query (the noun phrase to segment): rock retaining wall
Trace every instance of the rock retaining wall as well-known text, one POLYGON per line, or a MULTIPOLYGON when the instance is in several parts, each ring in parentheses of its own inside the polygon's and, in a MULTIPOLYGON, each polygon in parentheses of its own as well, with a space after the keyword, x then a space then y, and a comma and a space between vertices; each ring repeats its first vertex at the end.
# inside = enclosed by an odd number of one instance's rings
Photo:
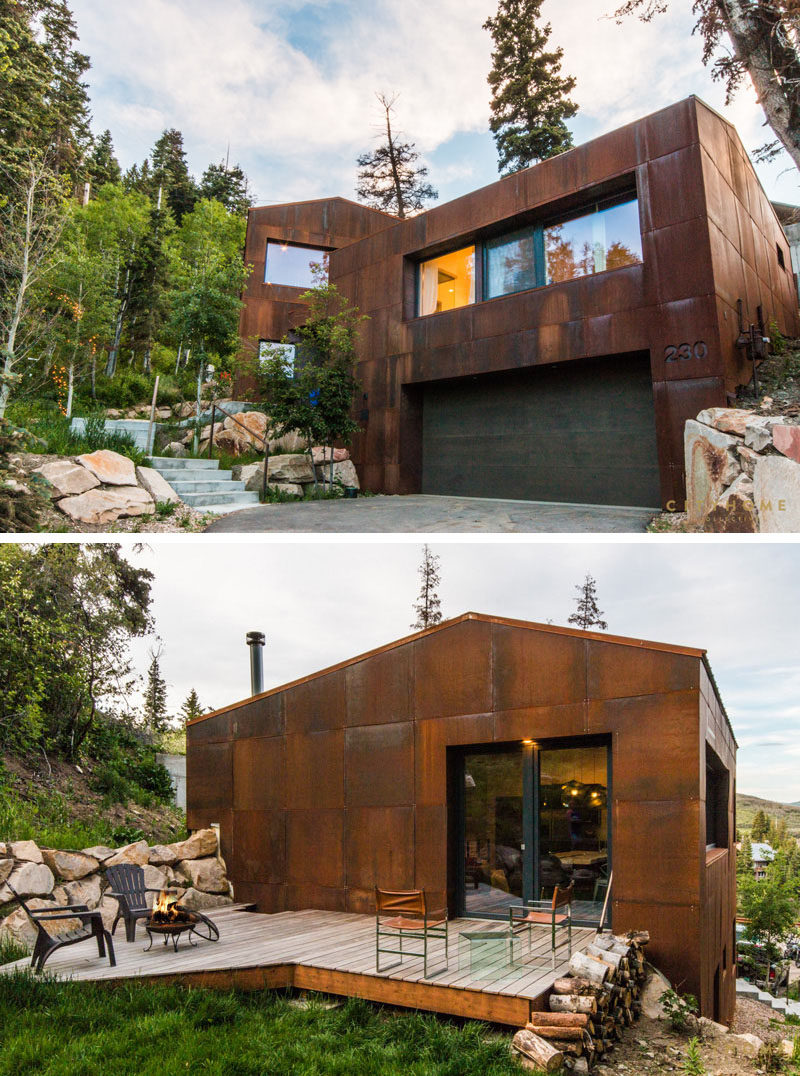
MULTIPOLYGON (((217 833, 213 828, 195 832, 187 840, 167 845, 150 846, 142 840, 117 849, 99 846, 73 851, 40 848, 33 840, 0 844, 0 905, 12 903, 15 899, 7 882, 35 909, 80 903, 100 910, 105 926, 110 929, 117 914, 118 902, 106 893, 109 887, 105 872, 108 866, 124 863, 138 864, 144 868, 146 887, 155 889, 174 888, 186 908, 202 910, 232 903, 232 887, 219 854, 217 833)), ((0 934, 31 946, 35 940, 36 931, 21 908, 13 907, 0 922, 0 934)))
POLYGON ((777 415, 735 408, 712 408, 701 412, 696 419, 686 422, 684 437, 687 491, 686 509, 689 524, 707 532, 800 533, 800 421, 795 415, 777 415))

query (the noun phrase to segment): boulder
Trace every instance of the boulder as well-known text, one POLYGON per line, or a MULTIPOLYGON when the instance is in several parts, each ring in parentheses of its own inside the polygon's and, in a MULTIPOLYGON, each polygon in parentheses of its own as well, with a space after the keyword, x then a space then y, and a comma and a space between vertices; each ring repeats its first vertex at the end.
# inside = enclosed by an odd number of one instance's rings
POLYGON ((147 865, 149 861, 149 847, 146 841, 142 840, 137 842, 132 843, 120 849, 104 863, 104 867, 107 867, 125 863, 136 864, 143 866, 147 865))
POLYGON ((13 871, 8 878, 9 884, 18 895, 24 898, 45 896, 51 894, 54 888, 55 879, 51 870, 47 865, 40 863, 27 862, 13 871))
POLYGON ((202 858, 209 856, 216 855, 218 849, 217 832, 213 829, 205 829, 194 832, 188 839, 168 846, 175 852, 178 860, 188 860, 202 858))
POLYGON ((232 468, 232 479, 236 481, 244 481, 246 490, 260 490, 263 473, 263 463, 253 463, 249 464, 234 464, 232 468))
MULTIPOLYGON (((176 441, 172 441, 164 448, 164 454, 169 457, 176 458, 183 458, 187 456, 187 451, 183 443, 176 441)), ((188 436, 188 440, 191 440, 191 431, 188 436)))
POLYGON ((91 908, 97 907, 100 903, 102 891, 102 883, 99 875, 95 875, 83 879, 67 882, 62 888, 66 895, 66 904, 84 904, 91 908))
POLYGON ((245 437, 251 447, 258 451, 263 451, 267 427, 267 417, 263 412, 255 411, 239 412, 233 418, 227 417, 223 424, 224 430, 233 430, 245 437))
POLYGON ((772 431, 773 444, 776 450, 795 462, 800 463, 800 426, 776 425, 772 431))
MULTIPOLYGON (((319 465, 330 461, 331 455, 331 450, 329 447, 315 446, 311 450, 314 464, 319 465)), ((344 462, 350 459, 349 451, 344 448, 333 448, 333 459, 334 463, 344 462)))
MULTIPOLYGON (((13 894, 6 884, 0 884, 0 905, 8 903, 15 899, 13 894)), ((2 919, 0 919, 0 927, 2 924, 2 919)))
POLYGON ((281 483, 270 483, 268 487, 272 490, 301 498, 304 496, 304 490, 302 485, 295 483, 283 482, 281 483))
POLYGON ((45 862, 57 877, 70 881, 80 879, 98 870, 99 862, 96 858, 80 853, 74 853, 57 850, 45 849, 41 851, 45 862))
POLYGON ((754 1034, 746 1033, 730 1035, 729 1041, 736 1046, 738 1052, 748 1057, 756 1058, 764 1046, 764 1042, 754 1034))
POLYGON ((742 444, 738 444, 736 451, 739 458, 743 473, 752 479, 754 475, 756 463, 761 458, 758 453, 742 444))
POLYGON ((649 975, 641 995, 642 1011, 651 1020, 666 1020, 667 1016, 660 999, 662 994, 671 988, 671 983, 662 973, 652 966, 648 966, 649 975))
MULTIPOLYGON (((171 884, 172 880, 170 876, 173 872, 168 873, 164 870, 150 864, 146 864, 143 869, 146 888, 160 891, 166 889, 171 884)), ((153 893, 148 896, 154 896, 153 893)))
POLYGON ((314 471, 307 455, 297 453, 285 455, 271 456, 269 460, 268 478, 271 482, 310 483, 314 481, 314 471))
POLYGON ((184 402, 177 407, 177 414, 179 418, 184 419, 194 417, 196 413, 196 403, 184 402))
MULTIPOLYGON (((37 929, 31 922, 21 907, 17 909, 0 922, 0 937, 7 937, 17 942, 31 947, 35 944, 38 933, 37 929)), ((56 902, 36 898, 26 902, 32 910, 53 909, 56 902)), ((66 929, 63 925, 76 922, 71 920, 65 921, 59 920, 59 931, 66 929)))
POLYGON ((172 847, 164 845, 157 845, 151 847, 149 851, 149 863, 154 866, 172 866, 180 860, 172 847))
POLYGON ((0 859, 0 884, 4 883, 9 877, 13 870, 14 862, 12 858, 0 859))
POLYGON ((122 418, 122 410, 111 408, 106 410, 106 415, 107 419, 112 420, 118 420, 122 418))
POLYGON ((173 415, 171 407, 165 407, 156 407, 155 414, 155 419, 160 422, 168 422, 172 420, 173 415))
POLYGON ((741 409, 716 407, 704 410, 697 415, 697 421, 725 433, 744 437, 747 423, 754 415, 754 411, 741 409))
POLYGON ((205 893, 228 893, 228 884, 223 867, 216 857, 190 860, 179 863, 176 869, 177 876, 184 878, 192 887, 205 893))
POLYGON ((703 530, 708 533, 757 533, 759 529, 757 512, 753 497, 753 481, 745 474, 740 474, 730 487, 726 490, 706 516, 703 522, 703 530))
POLYGON ((792 460, 782 456, 768 456, 760 458, 756 466, 754 481, 754 498, 759 514, 761 531, 767 533, 800 533, 800 465, 792 460))
POLYGON ((687 492, 687 512, 690 525, 701 523, 725 490, 742 471, 736 452, 737 440, 733 437, 690 419, 685 426, 684 438, 687 492))
POLYGON ((244 432, 236 429, 230 430, 223 429, 219 433, 215 433, 214 439, 214 443, 218 448, 235 456, 241 455, 251 450, 251 442, 244 432))
MULTIPOLYGON (((360 488, 358 477, 354 464, 349 460, 338 463, 334 463, 333 467, 334 481, 335 485, 341 484, 346 487, 360 488)), ((329 486, 330 464, 324 464, 316 467, 318 479, 329 486)))
POLYGON ((764 416, 756 416, 747 422, 745 436, 745 444, 759 453, 772 444, 772 432, 775 425, 783 425, 783 419, 764 416))
POLYGON ((701 1016, 698 1020, 698 1024, 704 1038, 718 1038, 724 1035, 727 1035, 729 1030, 726 1026, 716 1022, 706 1017, 701 1016))
POLYGON ((111 931, 119 909, 118 901, 114 898, 109 896, 103 896, 98 906, 104 926, 107 930, 111 931))
POLYGON ((43 856, 37 844, 33 841, 24 841, 12 842, 6 846, 13 859, 40 864, 44 862, 43 856))
POLYGON ((171 486, 159 471, 154 468, 136 466, 136 476, 140 486, 148 492, 155 503, 180 503, 180 499, 171 486))
POLYGON ((32 473, 42 475, 52 486, 52 497, 55 501, 64 496, 81 494, 100 485, 99 481, 95 475, 84 467, 70 460, 54 460, 35 469, 32 473))
POLYGON ((76 462, 80 464, 93 474, 101 483, 116 486, 136 486, 135 466, 129 458, 110 450, 103 449, 90 454, 85 454, 77 457, 76 462))
POLYGON ((204 911, 232 904, 233 900, 228 896, 217 894, 212 894, 199 891, 193 888, 188 888, 180 899, 181 905, 191 910, 204 911))
POLYGON ((114 851, 116 850, 100 845, 82 849, 82 854, 97 859, 99 863, 103 863, 117 853, 114 851))
POLYGON ((133 485, 108 489, 95 489, 75 497, 66 497, 59 501, 57 507, 74 520, 92 525, 99 525, 113 522, 120 518, 152 514, 156 511, 153 499, 145 489, 133 485))

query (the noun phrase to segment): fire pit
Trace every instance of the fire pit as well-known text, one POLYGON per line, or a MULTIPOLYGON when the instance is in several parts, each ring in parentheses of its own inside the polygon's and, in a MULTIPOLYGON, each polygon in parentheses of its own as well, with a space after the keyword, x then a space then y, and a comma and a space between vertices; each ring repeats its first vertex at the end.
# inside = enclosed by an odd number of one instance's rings
POLYGON ((219 931, 214 922, 202 913, 183 908, 178 902, 178 898, 171 891, 162 890, 155 902, 145 927, 149 940, 145 953, 153 947, 154 935, 163 936, 166 947, 171 939, 176 953, 181 935, 187 933, 191 945, 196 945, 192 935, 196 935, 206 940, 219 941, 219 931))

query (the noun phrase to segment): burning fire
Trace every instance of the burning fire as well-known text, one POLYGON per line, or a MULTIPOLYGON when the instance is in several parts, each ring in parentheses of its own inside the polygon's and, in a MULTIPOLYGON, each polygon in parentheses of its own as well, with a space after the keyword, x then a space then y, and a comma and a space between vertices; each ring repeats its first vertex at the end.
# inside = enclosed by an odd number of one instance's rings
POLYGON ((178 896, 162 889, 153 905, 150 921, 156 924, 164 925, 191 921, 193 917, 187 912, 177 906, 178 896))

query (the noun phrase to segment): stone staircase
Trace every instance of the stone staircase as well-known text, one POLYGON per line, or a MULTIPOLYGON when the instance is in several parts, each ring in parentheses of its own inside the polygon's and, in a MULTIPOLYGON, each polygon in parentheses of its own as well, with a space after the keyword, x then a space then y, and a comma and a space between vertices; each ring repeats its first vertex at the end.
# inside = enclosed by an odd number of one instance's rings
POLYGON ((148 461, 153 468, 159 471, 181 500, 198 512, 223 514, 259 504, 259 493, 246 491, 244 482, 233 480, 231 470, 219 470, 219 460, 161 457, 148 457, 148 461))
POLYGON ((736 984, 736 990, 737 996, 750 998, 771 1006, 774 1010, 784 1013, 800 1016, 800 1002, 788 1001, 785 997, 777 998, 745 980, 737 979, 736 984))

